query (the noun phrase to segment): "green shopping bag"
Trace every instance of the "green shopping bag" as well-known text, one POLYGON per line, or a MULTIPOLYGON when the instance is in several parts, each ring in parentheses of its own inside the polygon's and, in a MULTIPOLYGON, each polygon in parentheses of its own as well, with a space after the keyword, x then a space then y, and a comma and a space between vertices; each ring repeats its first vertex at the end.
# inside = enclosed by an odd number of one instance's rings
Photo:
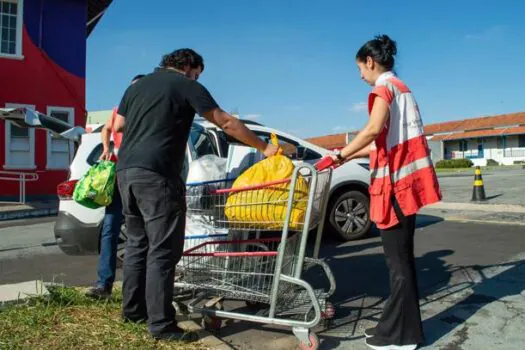
POLYGON ((112 201, 114 192, 116 172, 116 166, 114 162, 110 161, 100 161, 92 166, 84 176, 79 181, 76 185, 73 194, 73 200, 82 205, 91 209, 95 209, 109 205, 112 201))

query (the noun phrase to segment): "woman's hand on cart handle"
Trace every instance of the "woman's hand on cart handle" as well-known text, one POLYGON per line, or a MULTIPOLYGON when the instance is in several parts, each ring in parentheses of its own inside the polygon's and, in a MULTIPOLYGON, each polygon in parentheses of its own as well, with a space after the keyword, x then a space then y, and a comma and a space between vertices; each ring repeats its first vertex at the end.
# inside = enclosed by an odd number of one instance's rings
POLYGON ((347 161, 350 160, 342 156, 341 151, 337 151, 333 153, 329 156, 333 159, 334 164, 341 165, 347 161))
POLYGON ((327 155, 320 160, 314 165, 317 170, 318 171, 322 171, 326 169, 331 167, 333 169, 337 168, 339 165, 340 164, 336 163, 332 156, 333 155, 327 155))

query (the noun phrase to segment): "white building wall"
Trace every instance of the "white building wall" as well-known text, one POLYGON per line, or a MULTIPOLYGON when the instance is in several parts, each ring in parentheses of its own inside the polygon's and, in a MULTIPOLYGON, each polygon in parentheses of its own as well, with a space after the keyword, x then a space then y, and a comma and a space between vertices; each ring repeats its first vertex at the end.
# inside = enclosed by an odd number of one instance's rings
POLYGON ((486 165, 488 160, 493 160, 503 165, 512 165, 516 161, 525 161, 525 147, 519 148, 519 140, 517 135, 507 136, 505 148, 501 138, 499 142, 497 137, 489 137, 483 139, 483 158, 475 158, 479 155, 478 148, 478 139, 467 139, 467 147, 465 151, 461 151, 460 146, 460 140, 443 141, 447 152, 446 159, 463 158, 470 158, 475 165, 484 166, 486 165))

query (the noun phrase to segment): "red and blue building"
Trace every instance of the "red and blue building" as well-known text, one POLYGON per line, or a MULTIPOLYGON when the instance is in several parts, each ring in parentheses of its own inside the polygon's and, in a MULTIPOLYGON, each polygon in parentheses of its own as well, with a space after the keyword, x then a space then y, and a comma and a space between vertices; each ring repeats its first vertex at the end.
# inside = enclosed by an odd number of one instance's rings
MULTIPOLYGON (((0 107, 27 106, 75 125, 84 126, 86 121, 86 98, 85 87, 87 38, 110 4, 112 0, 0 0, 0 107)), ((37 181, 27 183, 26 191, 28 199, 38 199, 53 196, 56 192, 56 186, 67 178, 69 165, 74 154, 74 146, 69 141, 57 138, 44 130, 19 128, 9 123, 0 120, 0 178, 5 178, 7 174, 15 174, 25 172, 39 175, 37 181)), ((0 180, 0 198, 18 198, 19 182, 0 180)))

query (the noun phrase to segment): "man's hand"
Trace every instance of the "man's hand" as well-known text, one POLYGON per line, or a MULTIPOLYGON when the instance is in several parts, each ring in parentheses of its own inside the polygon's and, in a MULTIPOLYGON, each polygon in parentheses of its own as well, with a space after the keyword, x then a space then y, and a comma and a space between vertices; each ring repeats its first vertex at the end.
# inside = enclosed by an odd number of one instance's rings
POLYGON ((266 147, 263 153, 266 158, 276 155, 279 151, 280 147, 276 145, 269 143, 266 147))
POLYGON ((104 149, 100 157, 99 156, 99 160, 108 161, 111 159, 112 153, 109 149, 104 149))

